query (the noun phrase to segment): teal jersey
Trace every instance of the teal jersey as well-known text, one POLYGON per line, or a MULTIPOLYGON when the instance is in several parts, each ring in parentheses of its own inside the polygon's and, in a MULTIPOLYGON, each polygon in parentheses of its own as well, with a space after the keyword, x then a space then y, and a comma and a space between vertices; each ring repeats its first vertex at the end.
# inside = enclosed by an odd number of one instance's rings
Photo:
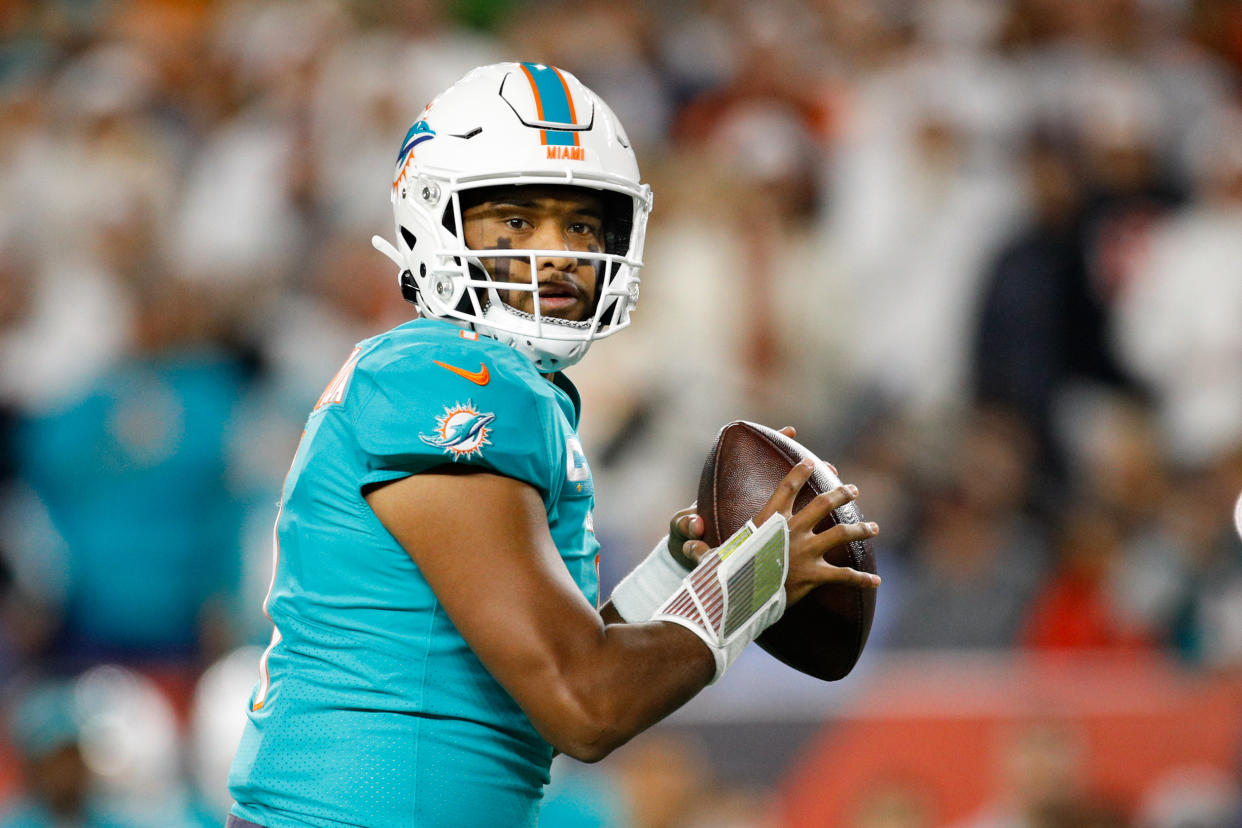
MULTIPOLYGON (((529 483, 542 497, 550 530, 565 565, 587 599, 598 605, 598 544, 592 531, 593 481, 576 433, 579 401, 574 387, 560 375, 551 383, 512 348, 436 320, 417 320, 359 344, 312 411, 284 486, 276 530, 276 560, 266 610, 274 624, 273 642, 265 653, 243 738, 229 775, 235 815, 271 828, 348 825, 381 828, 534 825, 553 753, 508 692, 486 671, 454 626, 413 560, 377 519, 362 495, 367 486, 450 464, 466 464, 529 483)), ((462 510, 481 509, 486 505, 462 503, 462 510)))

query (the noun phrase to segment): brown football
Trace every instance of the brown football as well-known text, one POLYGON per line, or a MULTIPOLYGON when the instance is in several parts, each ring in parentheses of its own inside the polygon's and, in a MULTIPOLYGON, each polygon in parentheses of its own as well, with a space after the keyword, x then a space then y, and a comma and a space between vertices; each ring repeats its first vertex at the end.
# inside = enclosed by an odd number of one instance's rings
MULTIPOLYGON (((737 420, 723 427, 704 464, 698 491, 698 511, 705 523, 705 541, 715 548, 760 511, 789 471, 803 458, 814 455, 796 441, 775 430, 751 422, 737 420)), ((874 614, 876 590, 825 583, 787 610, 781 619, 758 638, 759 645, 782 662, 802 672, 824 680, 839 680, 851 671, 866 644, 874 614)), ((829 563, 871 573, 877 572, 873 548, 869 539, 833 548, 825 557, 829 563)), ((795 500, 795 513, 813 498, 842 484, 827 464, 817 459, 816 468, 795 500)), ((854 501, 835 510, 815 528, 821 532, 839 523, 856 523, 863 519, 854 501)))

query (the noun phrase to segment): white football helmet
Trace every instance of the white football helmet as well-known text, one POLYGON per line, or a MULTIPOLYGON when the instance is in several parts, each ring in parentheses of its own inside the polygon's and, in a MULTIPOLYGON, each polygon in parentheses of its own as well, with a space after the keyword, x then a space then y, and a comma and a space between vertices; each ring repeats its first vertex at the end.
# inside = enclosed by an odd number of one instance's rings
POLYGON ((396 247, 376 235, 372 243, 398 265, 402 293, 423 315, 444 319, 504 342, 530 358, 540 372, 556 372, 579 361, 595 338, 610 335, 627 326, 639 292, 639 274, 647 220, 652 202, 651 188, 640 182, 638 166, 626 134, 609 106, 570 73, 539 63, 503 63, 477 68, 431 102, 408 131, 398 157, 392 191, 396 231, 396 247), (574 252, 576 258, 594 261, 598 281, 591 317, 578 322, 543 315, 537 298, 531 314, 517 310, 500 299, 503 291, 539 292, 537 258, 564 255, 564 251, 528 249, 470 250, 464 240, 461 193, 475 188, 530 184, 587 187, 604 199, 603 253, 574 252), (529 259, 529 279, 512 282, 497 282, 481 262, 486 258, 529 259))

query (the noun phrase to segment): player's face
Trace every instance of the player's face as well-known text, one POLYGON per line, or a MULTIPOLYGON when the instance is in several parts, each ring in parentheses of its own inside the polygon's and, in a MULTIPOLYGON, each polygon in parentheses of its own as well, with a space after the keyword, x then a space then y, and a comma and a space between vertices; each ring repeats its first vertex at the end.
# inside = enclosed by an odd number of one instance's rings
MULTIPOLYGON (((471 250, 508 249, 537 249, 563 251, 557 255, 536 258, 538 297, 541 315, 575 321, 587 320, 594 310, 596 297, 596 259, 575 257, 574 252, 600 253, 603 249, 603 206, 601 197, 578 188, 551 186, 524 186, 507 188, 487 194, 482 202, 464 208, 463 219, 466 243, 471 250)), ((481 257, 484 266, 496 281, 527 283, 531 281, 529 257, 481 257)), ((534 291, 502 291, 502 300, 518 310, 534 314, 534 291)))

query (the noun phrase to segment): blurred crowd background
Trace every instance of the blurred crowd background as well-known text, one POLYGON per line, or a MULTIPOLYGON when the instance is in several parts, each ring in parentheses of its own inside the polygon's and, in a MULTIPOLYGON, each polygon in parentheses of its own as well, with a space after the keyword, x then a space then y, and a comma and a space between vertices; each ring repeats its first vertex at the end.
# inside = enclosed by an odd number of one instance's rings
MULTIPOLYGON (((569 372, 585 395, 584 437, 595 474, 606 587, 642 556, 695 491, 700 464, 718 426, 737 417, 798 426, 800 438, 860 486, 862 511, 880 522, 881 589, 872 640, 855 674, 834 686, 806 682, 756 651, 677 719, 595 766, 556 765, 545 825, 698 828, 799 824, 875 826, 1239 826, 1242 817, 1242 544, 1231 521, 1242 473, 1242 5, 1233 0, 409 0, 5 0, 0 6, 0 749, 0 826, 221 826, 228 799, 222 783, 269 624, 262 614, 278 490, 310 406, 356 341, 412 317, 370 235, 392 235, 388 192, 399 139, 428 100, 474 65, 508 59, 546 61, 572 71, 610 103, 628 129, 655 197, 637 321, 569 372), (853 811, 839 800, 811 823, 797 791, 815 739, 831 740, 885 711, 856 712, 888 686, 927 690, 920 717, 978 678, 982 707, 1009 699, 996 677, 1045 659, 1073 660, 1058 687, 1081 687, 1082 704, 1001 717, 1009 730, 977 801, 962 803, 911 776, 880 779, 853 811), (1096 785, 1083 709, 1159 696, 1175 708, 1223 683, 1237 692, 1199 710, 1225 754, 1190 767, 1150 761, 1150 776, 1124 794, 1096 785)), ((1190 736, 1158 717, 1128 750, 1135 761, 1190 736)))

